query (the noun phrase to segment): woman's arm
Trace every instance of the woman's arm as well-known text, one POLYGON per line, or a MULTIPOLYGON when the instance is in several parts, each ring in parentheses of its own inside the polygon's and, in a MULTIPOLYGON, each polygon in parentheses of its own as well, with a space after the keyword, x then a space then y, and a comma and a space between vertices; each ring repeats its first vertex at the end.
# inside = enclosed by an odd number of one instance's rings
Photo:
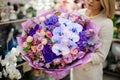
POLYGON ((97 49, 95 53, 91 54, 92 63, 94 64, 98 64, 104 62, 104 60, 105 60, 107 56, 111 45, 113 33, 113 24, 112 20, 108 19, 107 20, 106 19, 102 25, 99 35, 100 39, 102 43, 102 44, 99 49, 97 49))

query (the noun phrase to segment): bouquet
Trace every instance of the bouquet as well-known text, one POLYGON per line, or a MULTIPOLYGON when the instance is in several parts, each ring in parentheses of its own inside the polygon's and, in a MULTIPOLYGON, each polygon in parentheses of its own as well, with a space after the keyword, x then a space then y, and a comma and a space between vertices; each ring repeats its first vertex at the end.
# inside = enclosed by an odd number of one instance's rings
POLYGON ((87 63, 89 60, 90 62, 90 54, 94 52, 95 50, 99 48, 100 44, 100 41, 98 36, 99 28, 98 26, 89 20, 84 18, 83 16, 75 14, 76 13, 67 13, 55 10, 47 12, 46 12, 42 14, 37 17, 30 19, 25 22, 22 23, 23 31, 21 36, 17 37, 18 45, 18 49, 22 55, 24 60, 26 60, 30 65, 31 66, 38 69, 42 69, 58 78, 62 78, 63 77, 58 77, 57 73, 64 71, 67 71, 76 66, 87 63))

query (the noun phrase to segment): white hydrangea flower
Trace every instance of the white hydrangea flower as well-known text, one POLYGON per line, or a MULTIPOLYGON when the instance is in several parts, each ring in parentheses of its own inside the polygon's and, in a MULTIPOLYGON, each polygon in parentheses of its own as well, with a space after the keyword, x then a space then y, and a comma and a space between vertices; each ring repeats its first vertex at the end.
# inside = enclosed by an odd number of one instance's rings
POLYGON ((7 77, 8 74, 4 68, 2 72, 5 78, 6 77, 7 77))
POLYGON ((9 77, 11 79, 20 79, 21 78, 21 74, 20 73, 17 69, 13 68, 14 69, 8 69, 9 77))
POLYGON ((6 66, 10 65, 8 60, 4 59, 6 60, 1 60, 1 64, 2 66, 6 66))
POLYGON ((17 49, 18 48, 12 48, 11 53, 12 54, 16 55, 14 56, 19 56, 20 53, 19 52, 17 49))
POLYGON ((10 62, 15 62, 16 64, 17 60, 16 56, 9 54, 5 56, 5 59, 9 61, 10 62))

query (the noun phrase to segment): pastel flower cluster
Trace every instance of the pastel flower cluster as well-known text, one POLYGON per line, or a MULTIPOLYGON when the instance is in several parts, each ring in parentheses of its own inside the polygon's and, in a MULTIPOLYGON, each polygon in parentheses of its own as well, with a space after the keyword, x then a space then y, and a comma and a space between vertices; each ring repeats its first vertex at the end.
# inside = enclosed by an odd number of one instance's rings
POLYGON ((93 52, 97 49, 100 42, 98 36, 98 30, 95 28, 97 27, 94 23, 87 19, 84 19, 83 16, 80 16, 76 14, 72 13, 71 14, 54 11, 52 13, 44 14, 40 16, 33 19, 28 20, 22 24, 23 28, 23 31, 21 36, 17 38, 18 42, 18 46, 19 50, 22 54, 24 59, 29 62, 32 67, 40 69, 42 68, 45 69, 63 69, 69 66, 78 61, 84 59, 85 56, 93 52))

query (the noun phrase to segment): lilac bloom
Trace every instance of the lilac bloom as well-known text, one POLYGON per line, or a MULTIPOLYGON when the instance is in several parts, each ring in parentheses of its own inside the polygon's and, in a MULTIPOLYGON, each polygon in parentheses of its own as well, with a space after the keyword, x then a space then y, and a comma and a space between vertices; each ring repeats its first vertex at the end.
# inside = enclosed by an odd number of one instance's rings
POLYGON ((57 55, 65 55, 70 53, 70 52, 69 48, 65 45, 61 44, 54 44, 52 48, 52 51, 57 55))
POLYGON ((69 24, 68 25, 68 29, 72 32, 76 34, 80 34, 78 33, 81 32, 83 28, 80 24, 75 23, 71 23, 69 24))

